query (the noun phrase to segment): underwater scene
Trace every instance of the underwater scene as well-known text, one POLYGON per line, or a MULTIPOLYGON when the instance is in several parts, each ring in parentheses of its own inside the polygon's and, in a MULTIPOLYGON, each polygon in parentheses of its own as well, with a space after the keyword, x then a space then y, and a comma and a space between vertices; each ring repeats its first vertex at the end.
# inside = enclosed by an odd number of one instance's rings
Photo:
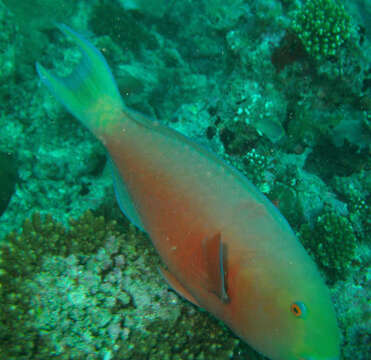
POLYGON ((371 354, 371 0, 0 0, 0 360, 82 359, 101 360, 368 360, 371 354))

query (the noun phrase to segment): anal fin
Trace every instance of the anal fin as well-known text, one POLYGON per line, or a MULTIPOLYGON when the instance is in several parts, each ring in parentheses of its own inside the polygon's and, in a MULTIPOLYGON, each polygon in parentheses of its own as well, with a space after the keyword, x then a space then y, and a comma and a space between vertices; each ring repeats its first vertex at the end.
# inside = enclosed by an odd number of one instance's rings
POLYGON ((190 294, 188 290, 186 290, 183 286, 174 275, 173 275, 168 271, 162 268, 159 268, 160 271, 162 275, 166 280, 172 289, 173 289, 180 295, 195 305, 200 306, 194 297, 190 294))

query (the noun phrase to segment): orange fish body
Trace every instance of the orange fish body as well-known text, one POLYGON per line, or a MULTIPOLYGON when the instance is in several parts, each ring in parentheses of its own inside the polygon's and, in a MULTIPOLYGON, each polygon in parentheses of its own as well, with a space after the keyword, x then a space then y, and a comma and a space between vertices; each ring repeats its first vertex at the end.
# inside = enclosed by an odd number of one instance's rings
POLYGON ((212 313, 227 324, 237 334, 260 352, 274 360, 335 360, 339 358, 339 335, 334 312, 327 289, 314 264, 294 235, 289 225, 275 207, 243 176, 209 152, 180 134, 156 122, 125 108, 104 58, 91 44, 63 24, 60 29, 72 38, 80 47, 84 55, 82 65, 67 79, 56 78, 38 64, 39 76, 73 114, 81 120, 105 145, 112 161, 115 190, 121 208, 136 225, 148 233, 167 268, 163 273, 170 284, 187 299, 212 313))

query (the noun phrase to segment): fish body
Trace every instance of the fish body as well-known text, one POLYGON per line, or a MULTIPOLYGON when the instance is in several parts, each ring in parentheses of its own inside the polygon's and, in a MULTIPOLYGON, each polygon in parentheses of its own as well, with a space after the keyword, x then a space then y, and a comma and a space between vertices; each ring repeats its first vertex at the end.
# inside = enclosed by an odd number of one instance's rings
POLYGON ((335 360, 339 358, 339 333, 328 290, 314 264, 279 211, 244 177, 212 153, 180 134, 125 107, 103 56, 88 41, 62 24, 59 28, 79 45, 83 53, 82 62, 69 78, 58 78, 37 64, 37 69, 42 80, 67 108, 99 138, 107 149, 112 167, 115 190, 120 207, 133 223, 149 235, 167 268, 162 271, 169 284, 188 300, 205 309, 223 321, 239 336, 260 352, 274 360, 335 360))

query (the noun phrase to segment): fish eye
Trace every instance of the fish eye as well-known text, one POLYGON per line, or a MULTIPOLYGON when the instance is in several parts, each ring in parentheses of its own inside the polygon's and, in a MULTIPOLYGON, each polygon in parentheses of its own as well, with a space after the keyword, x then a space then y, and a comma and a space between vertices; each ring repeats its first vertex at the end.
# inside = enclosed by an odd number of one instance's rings
POLYGON ((291 313, 296 317, 300 318, 304 318, 306 315, 306 307, 304 303, 298 301, 291 303, 290 309, 291 313))

